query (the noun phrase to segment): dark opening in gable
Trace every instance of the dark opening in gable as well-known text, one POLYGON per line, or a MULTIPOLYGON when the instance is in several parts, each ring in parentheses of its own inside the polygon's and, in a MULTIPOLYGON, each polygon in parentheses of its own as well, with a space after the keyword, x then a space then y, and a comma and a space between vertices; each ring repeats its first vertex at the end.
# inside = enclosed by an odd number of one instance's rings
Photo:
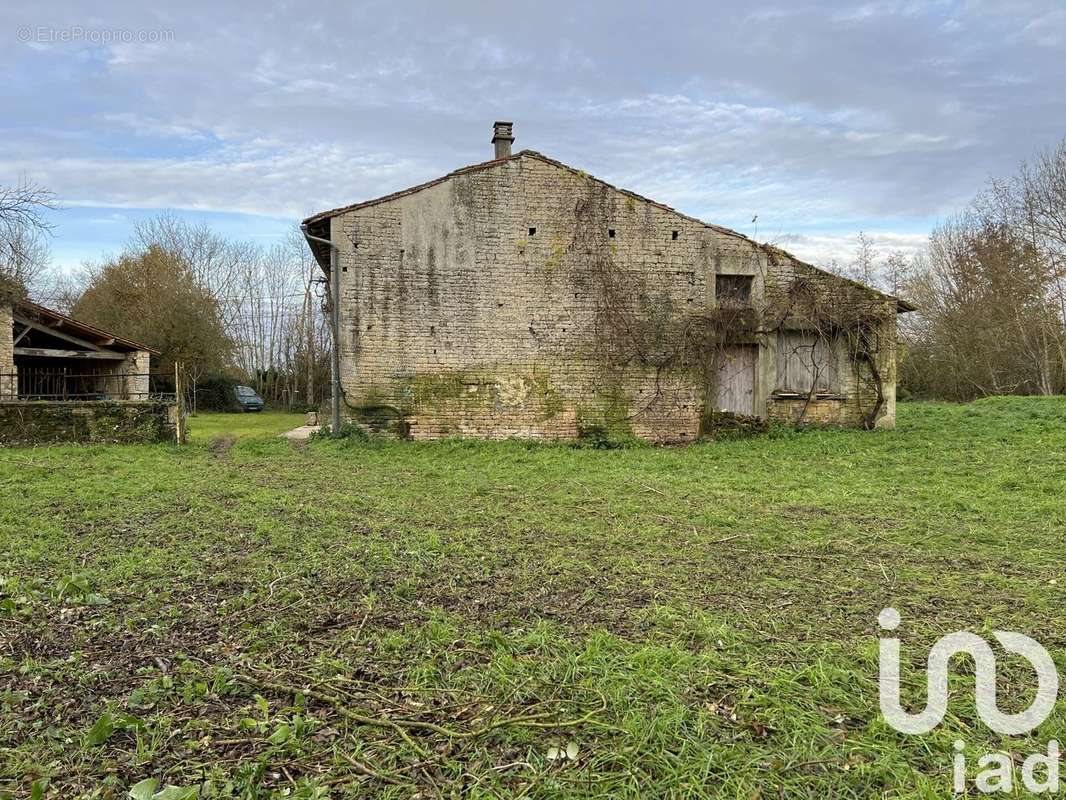
POLYGON ((753 277, 749 275, 716 275, 716 296, 719 307, 728 308, 742 308, 750 306, 753 277))

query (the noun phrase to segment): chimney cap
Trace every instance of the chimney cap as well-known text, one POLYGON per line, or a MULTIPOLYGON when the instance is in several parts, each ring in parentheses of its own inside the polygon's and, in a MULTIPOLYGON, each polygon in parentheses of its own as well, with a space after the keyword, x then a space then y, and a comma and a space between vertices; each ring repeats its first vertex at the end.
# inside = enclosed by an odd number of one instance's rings
POLYGON ((513 130, 513 123, 508 121, 496 121, 494 124, 494 133, 491 141, 494 146, 494 156, 496 159, 507 158, 511 156, 511 145, 514 141, 513 130))
POLYGON ((514 142, 513 129, 513 122, 509 121, 494 121, 494 134, 491 141, 495 143, 497 139, 505 139, 514 142))

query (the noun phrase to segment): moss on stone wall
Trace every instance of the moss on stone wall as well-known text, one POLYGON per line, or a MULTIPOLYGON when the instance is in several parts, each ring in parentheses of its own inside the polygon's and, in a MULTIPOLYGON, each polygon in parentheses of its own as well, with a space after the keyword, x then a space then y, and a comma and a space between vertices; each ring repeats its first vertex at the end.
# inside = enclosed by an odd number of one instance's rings
POLYGON ((160 401, 98 401, 64 402, 14 401, 0 403, 0 444, 9 445, 62 443, 146 443, 174 441, 173 404, 160 401))
POLYGON ((379 431, 409 435, 410 425, 429 418, 437 421, 434 430, 443 435, 459 431, 482 420, 504 416, 525 419, 527 426, 546 422, 569 410, 564 396, 548 371, 521 367, 508 369, 447 370, 421 373, 397 378, 390 384, 368 388, 357 398, 347 398, 349 416, 360 425, 379 431))
POLYGON ((549 253, 544 263, 544 269, 549 272, 554 270, 561 265, 566 254, 567 246, 567 242, 563 236, 556 234, 552 237, 549 249, 549 253))
POLYGON ((565 404, 563 396, 552 382, 547 374, 542 372, 533 375, 530 380, 542 409, 540 419, 544 421, 550 420, 562 411, 565 404))
POLYGON ((451 371, 444 372, 424 373, 415 376, 410 381, 411 398, 416 408, 434 407, 444 401, 451 401, 463 398, 465 394, 474 394, 466 391, 467 385, 477 385, 480 381, 461 372, 451 371))
POLYGON ((578 407, 577 412, 577 422, 579 433, 582 437, 593 435, 607 434, 612 436, 632 434, 632 422, 629 410, 633 400, 619 383, 603 387, 598 391, 593 400, 578 407))

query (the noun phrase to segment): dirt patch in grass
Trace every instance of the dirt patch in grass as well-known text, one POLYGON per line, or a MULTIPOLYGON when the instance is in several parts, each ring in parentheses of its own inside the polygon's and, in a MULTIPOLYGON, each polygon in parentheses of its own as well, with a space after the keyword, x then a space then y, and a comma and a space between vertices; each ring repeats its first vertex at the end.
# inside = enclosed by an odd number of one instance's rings
POLYGON ((216 456, 223 456, 227 454, 236 441, 236 437, 232 435, 217 436, 211 439, 209 446, 210 451, 216 456))

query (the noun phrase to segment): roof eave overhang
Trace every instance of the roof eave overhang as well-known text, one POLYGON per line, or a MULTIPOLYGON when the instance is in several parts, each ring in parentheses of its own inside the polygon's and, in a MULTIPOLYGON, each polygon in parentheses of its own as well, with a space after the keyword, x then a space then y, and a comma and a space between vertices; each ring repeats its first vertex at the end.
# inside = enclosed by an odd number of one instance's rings
POLYGON ((315 239, 332 240, 331 232, 333 215, 318 215, 304 221, 301 226, 306 241, 317 263, 324 273, 329 274, 330 270, 330 249, 328 245, 315 239))
POLYGON ((108 347, 121 349, 129 351, 144 351, 156 356, 160 355, 160 351, 146 345, 129 340, 80 321, 61 313, 24 299, 15 304, 15 311, 27 317, 36 319, 45 326, 56 327, 61 326, 72 333, 79 334, 82 338, 90 341, 94 339, 106 341, 108 347))

